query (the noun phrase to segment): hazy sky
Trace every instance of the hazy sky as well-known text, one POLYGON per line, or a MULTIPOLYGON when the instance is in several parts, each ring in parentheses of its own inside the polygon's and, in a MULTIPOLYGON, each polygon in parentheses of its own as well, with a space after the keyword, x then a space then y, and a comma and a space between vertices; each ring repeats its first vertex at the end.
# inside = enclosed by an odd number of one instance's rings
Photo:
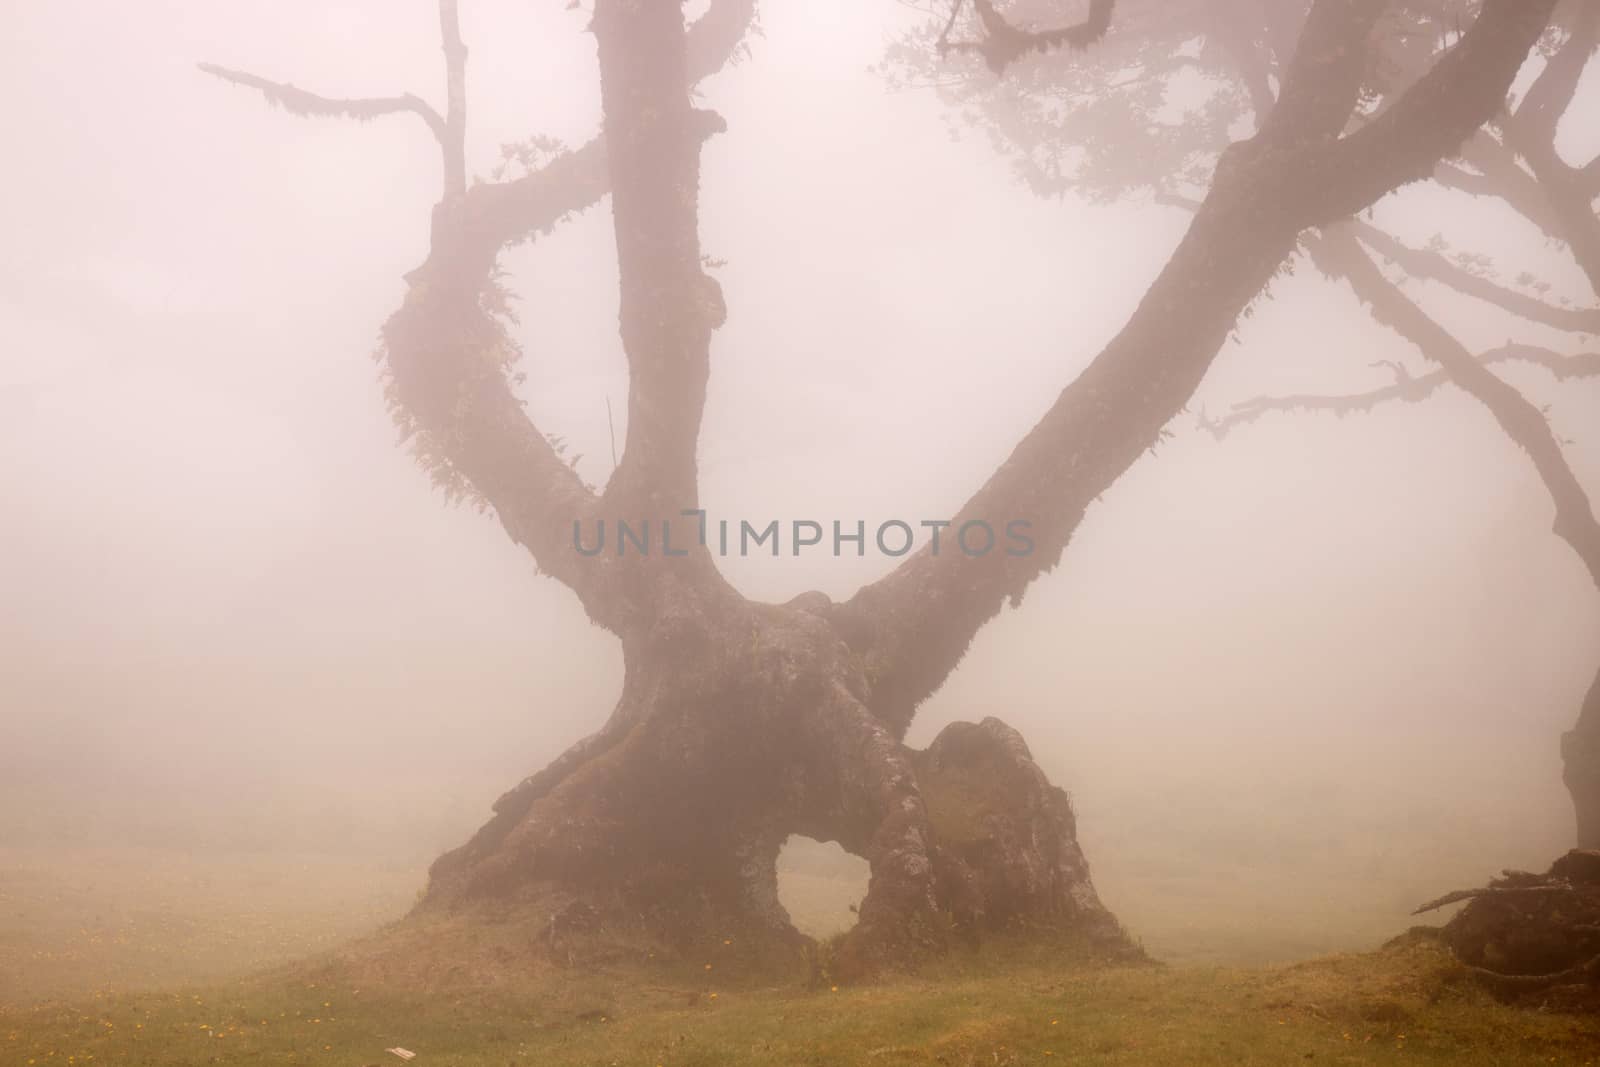
MULTIPOLYGON (((447 506, 395 441, 368 354, 424 250, 438 183, 437 151, 419 122, 298 120, 194 69, 204 59, 336 95, 441 94, 435 15, 429 0, 96 3, 60 0, 16 9, 0 61, 11 120, 0 345, 0 804, 41 825, 75 804, 122 818, 141 810, 344 805, 369 820, 438 817, 399 835, 432 850, 478 822, 495 795, 603 721, 621 684, 618 648, 484 516, 447 506)), ((1347 420, 1275 416, 1218 444, 1180 419, 1175 441, 1136 467, 1091 513, 1059 568, 986 632, 913 729, 918 744, 948 720, 998 714, 1022 729, 1051 776, 1075 792, 1091 861, 1113 881, 1137 812, 1162 816, 1173 833, 1225 810, 1248 822, 1292 788, 1308 789, 1307 847, 1363 805, 1391 816, 1361 831, 1404 835, 1441 819, 1481 845, 1483 870, 1546 863, 1571 834, 1556 748, 1600 662, 1600 600, 1570 550, 1549 533, 1551 507, 1529 464, 1471 402, 1446 396, 1347 420)), ((717 341, 701 457, 706 508, 726 518, 919 519, 950 515, 1123 321, 1183 231, 1184 215, 1156 206, 1095 207, 1028 196, 978 133, 954 140, 931 93, 889 93, 869 70, 907 12, 889 0, 769 3, 753 57, 705 84, 705 99, 729 124, 706 149, 702 231, 731 308, 717 341)), ((529 406, 542 428, 567 436, 593 482, 610 474, 605 403, 626 407, 607 205, 505 258, 521 302, 529 406)), ((487 173, 501 143, 541 131, 581 144, 598 124, 592 40, 562 4, 467 0, 472 169, 487 173)), ((1200 394, 1212 411, 1261 392, 1381 385, 1372 361, 1406 354, 1342 292, 1304 268, 1246 323, 1200 394)), ((1471 215, 1485 247, 1587 298, 1562 251, 1484 207, 1423 190, 1381 210, 1415 241, 1471 215)), ((750 594, 780 600, 812 587, 845 597, 887 560, 726 560, 728 574, 750 594)), ((1600 386, 1518 374, 1567 438, 1580 478, 1600 492, 1600 386)), ((1477 347, 1513 335, 1502 320, 1440 295, 1450 323, 1477 347)))

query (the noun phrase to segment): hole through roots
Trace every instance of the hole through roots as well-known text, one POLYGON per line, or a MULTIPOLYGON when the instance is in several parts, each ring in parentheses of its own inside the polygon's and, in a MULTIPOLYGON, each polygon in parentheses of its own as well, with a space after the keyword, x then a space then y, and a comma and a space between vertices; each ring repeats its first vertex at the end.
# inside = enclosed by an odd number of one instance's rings
POLYGON ((807 936, 820 940, 845 932, 855 925, 858 919, 857 910, 867 891, 871 871, 867 861, 846 851, 838 843, 821 841, 798 835, 790 835, 780 850, 776 866, 778 896, 794 927, 807 936))

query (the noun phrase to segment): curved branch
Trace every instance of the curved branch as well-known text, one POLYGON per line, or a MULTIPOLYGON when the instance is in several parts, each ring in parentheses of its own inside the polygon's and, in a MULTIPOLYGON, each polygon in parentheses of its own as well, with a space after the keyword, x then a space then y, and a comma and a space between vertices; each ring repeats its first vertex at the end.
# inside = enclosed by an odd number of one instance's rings
MULTIPOLYGON (((1452 380, 1445 370, 1436 370, 1420 377, 1406 377, 1388 386, 1357 393, 1339 394, 1293 394, 1277 396, 1259 396, 1236 404, 1228 414, 1215 418, 1201 417, 1200 427, 1220 439, 1236 428, 1256 421, 1270 412, 1322 412, 1341 416, 1366 412, 1386 402, 1417 403, 1429 397, 1452 380)), ((1527 363, 1544 368, 1559 381, 1600 376, 1600 352, 1564 356, 1554 351, 1529 345, 1507 345, 1480 354, 1476 360, 1484 366, 1513 362, 1527 363)))
POLYGON ((280 107, 294 115, 312 117, 344 117, 367 121, 389 114, 410 113, 422 118, 442 147, 447 139, 445 120, 426 102, 409 93, 394 97, 368 98, 330 98, 306 91, 288 83, 275 82, 258 76, 208 63, 198 63, 198 69, 223 80, 260 91, 271 106, 280 107))
POLYGON ((511 181, 477 183, 467 191, 466 200, 471 229, 485 247, 499 249, 550 232, 559 222, 596 204, 611 190, 604 138, 597 136, 576 150, 560 154, 535 171, 511 181))
POLYGON ((1462 148, 1461 159, 1476 171, 1445 163, 1435 170, 1434 179, 1443 186, 1474 196, 1486 196, 1501 200, 1547 236, 1563 240, 1561 223, 1535 177, 1519 165, 1516 153, 1486 130, 1481 130, 1462 148))
POLYGON ((1600 954, 1559 972, 1537 975, 1517 975, 1505 974, 1474 965, 1464 965, 1469 973, 1480 982, 1494 989, 1505 992, 1525 992, 1542 990, 1554 986, 1590 981, 1600 976, 1600 954))
POLYGON ((1552 531, 1568 542, 1586 566, 1594 583, 1600 587, 1600 528, 1587 495, 1577 479, 1542 411, 1472 356, 1457 339, 1406 297, 1401 289, 1385 277, 1348 228, 1335 227, 1310 244, 1315 257, 1320 258, 1330 272, 1344 275, 1359 299, 1370 306, 1374 319, 1394 329, 1446 372, 1454 383, 1485 405, 1508 436, 1529 455, 1552 498, 1556 514, 1552 531))
POLYGON ((1352 220, 1351 224, 1363 244, 1385 259, 1394 263, 1411 276, 1438 282, 1475 299, 1491 304, 1531 322, 1570 332, 1600 333, 1600 308, 1576 308, 1559 306, 1500 285, 1486 278, 1474 274, 1451 262, 1438 252, 1410 247, 1383 230, 1363 220, 1352 220))
MULTIPOLYGON (((263 93, 270 103, 300 115, 343 116, 364 120, 407 111, 422 117, 443 148, 445 194, 434 210, 428 260, 406 276, 409 287, 404 304, 383 327, 380 355, 385 362, 391 410, 435 480, 455 494, 472 493, 493 509, 512 538, 530 551, 540 568, 574 589, 592 620, 619 634, 649 613, 646 602, 662 590, 642 587, 638 575, 613 559, 585 557, 573 550, 573 524, 593 519, 598 500, 527 415, 507 376, 518 349, 503 327, 504 296, 496 280, 496 257, 506 244, 549 227, 566 214, 598 201, 611 186, 604 143, 600 138, 515 183, 465 189, 466 48, 460 33, 458 0, 439 0, 439 23, 446 68, 447 106, 445 117, 413 95, 376 99, 336 99, 206 63, 203 71, 263 93)), ((755 0, 716 0, 688 34, 685 87, 725 65, 754 19, 755 0)), ((676 582, 678 567, 662 567, 665 584, 676 582)), ((635 414, 638 426, 649 425, 649 417, 635 414)))
MULTIPOLYGON (((1313 170, 1319 147, 1337 138, 1357 102, 1361 79, 1340 52, 1362 46, 1383 5, 1375 0, 1317 0, 1280 98, 1305 124, 1268 119, 1257 139, 1224 152, 1211 189, 1183 240, 1123 330, 1070 386, 957 516, 941 553, 930 544, 837 610, 838 623, 865 662, 874 713, 903 732, 918 704, 944 682, 977 632, 1007 601, 1016 602, 1034 579, 1054 566, 1090 504, 1160 439, 1164 426, 1186 406, 1244 308, 1262 292, 1326 203, 1318 187, 1330 178, 1313 170), (985 522, 996 531, 1015 520, 1029 523, 1033 551, 1015 555, 996 549, 970 555, 953 542, 963 527, 985 522)), ((1544 27, 1555 0, 1488 0, 1477 23, 1445 58, 1392 108, 1393 122, 1432 129, 1404 149, 1408 165, 1425 175, 1478 126, 1495 114, 1513 77, 1544 27)), ((1352 184, 1375 200, 1410 172, 1377 165, 1352 184)), ((1387 142, 1382 132, 1369 146, 1387 142)))
POLYGON ((619 590, 608 558, 584 558, 572 548, 573 523, 590 519, 596 498, 530 419, 508 381, 507 369, 518 353, 494 307, 493 259, 477 253, 459 234, 459 200, 446 200, 436 208, 429 260, 407 276, 409 287, 402 306, 383 326, 381 352, 389 379, 388 397, 398 423, 414 440, 419 460, 437 482, 456 494, 474 493, 492 508, 513 540, 527 548, 541 569, 575 590, 592 620, 616 632, 630 617, 629 603, 619 590))

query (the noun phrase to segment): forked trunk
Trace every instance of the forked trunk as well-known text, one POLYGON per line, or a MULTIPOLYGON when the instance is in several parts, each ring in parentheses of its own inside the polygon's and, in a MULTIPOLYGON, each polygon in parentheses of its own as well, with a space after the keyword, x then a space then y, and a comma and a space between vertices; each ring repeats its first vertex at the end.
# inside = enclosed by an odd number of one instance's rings
POLYGON ((419 913, 489 909, 540 931, 539 947, 560 959, 633 956, 661 950, 684 954, 736 940, 743 955, 801 961, 806 944, 777 899, 776 863, 780 847, 791 833, 834 842, 871 863, 871 880, 857 926, 835 947, 836 974, 860 974, 915 960, 921 953, 1010 928, 1071 937, 1096 954, 1129 958, 1141 955, 1094 891, 1066 794, 1050 785, 1015 732, 996 719, 950 725, 925 752, 908 749, 864 707, 862 666, 828 620, 834 607, 817 593, 780 607, 723 599, 714 612, 679 616, 670 631, 627 643, 624 694, 606 727, 500 798, 493 818, 471 841, 437 861, 419 913))

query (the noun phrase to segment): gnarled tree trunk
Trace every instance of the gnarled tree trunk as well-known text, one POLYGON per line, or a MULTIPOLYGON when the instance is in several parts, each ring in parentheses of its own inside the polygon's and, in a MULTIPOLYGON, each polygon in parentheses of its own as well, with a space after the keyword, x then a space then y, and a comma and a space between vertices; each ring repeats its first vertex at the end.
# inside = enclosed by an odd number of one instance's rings
POLYGON ((742 946, 786 946, 802 942, 777 900, 775 865, 780 847, 791 833, 834 842, 871 862, 871 882, 856 925, 838 948, 839 965, 844 972, 870 971, 946 945, 950 939, 1025 925, 1070 934, 1101 954, 1130 957, 1140 954, 1094 893, 1066 795, 1049 785, 1018 735, 996 719, 951 725, 922 753, 906 748, 863 702, 870 688, 861 663, 835 628, 826 599, 813 595, 780 607, 726 600, 678 617, 671 631, 630 650, 624 692, 609 726, 498 800, 494 818, 471 841, 437 861, 422 909, 526 905, 560 923, 581 915, 571 940, 602 951, 611 943, 640 937, 684 951, 736 937, 742 946))

